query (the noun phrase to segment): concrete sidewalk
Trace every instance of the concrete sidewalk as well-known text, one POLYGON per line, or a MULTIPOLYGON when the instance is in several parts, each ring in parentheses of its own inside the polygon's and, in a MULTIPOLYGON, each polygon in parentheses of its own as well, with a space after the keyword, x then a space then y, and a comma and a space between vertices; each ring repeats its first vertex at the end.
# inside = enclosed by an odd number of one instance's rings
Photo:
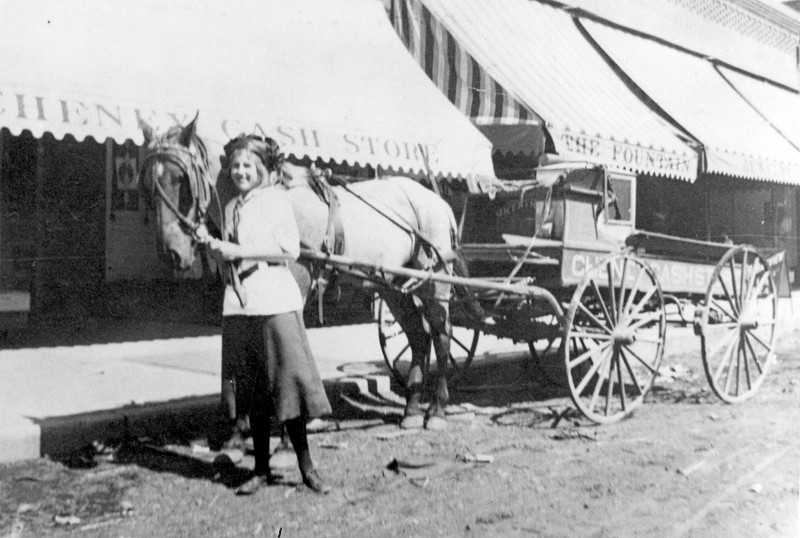
MULTIPOLYGON (((197 423, 216 418, 219 407, 221 341, 218 328, 208 327, 208 335, 177 338, 162 338, 83 345, 20 348, 0 350, 0 463, 36 458, 43 455, 62 456, 86 446, 94 440, 105 440, 169 429, 180 420, 197 419, 197 423)), ((309 337, 321 376, 329 392, 337 390, 341 378, 388 375, 378 342, 376 323, 336 327, 308 329, 309 337)), ((528 351, 526 346, 483 335, 479 342, 476 361, 494 355, 528 351)))
MULTIPOLYGON (((218 328, 209 327, 187 332, 193 336, 166 339, 163 335, 182 334, 172 327, 126 324, 121 338, 97 338, 93 327, 88 333, 97 344, 52 346, 53 334, 41 336, 52 345, 0 350, 0 463, 36 458, 43 455, 62 456, 86 446, 94 440, 105 440, 165 432, 189 420, 204 424, 218 416, 219 404, 221 340, 218 328)), ((389 381, 378 342, 377 324, 369 324, 309 329, 309 340, 329 396, 348 383, 367 384, 357 380, 379 375, 387 385, 389 381)), ((527 345, 480 335, 475 362, 501 360, 510 354, 528 354, 527 345)), ((699 350, 699 339, 693 335, 691 326, 683 328, 670 325, 667 332, 666 355, 699 350)), ((792 300, 780 300, 779 324, 781 332, 794 330, 800 322, 800 293, 794 293, 792 300)), ((456 336, 464 341, 470 332, 456 327, 456 336)), ((90 341, 89 337, 73 336, 62 341, 90 341)))

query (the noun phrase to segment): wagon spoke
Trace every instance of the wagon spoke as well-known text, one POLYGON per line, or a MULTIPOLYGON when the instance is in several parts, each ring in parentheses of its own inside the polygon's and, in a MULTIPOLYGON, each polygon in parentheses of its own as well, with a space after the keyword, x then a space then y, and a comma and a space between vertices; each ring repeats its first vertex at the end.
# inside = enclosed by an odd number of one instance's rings
POLYGON ((578 306, 589 318, 592 321, 600 328, 607 332, 609 334, 611 333, 610 328, 606 325, 601 322, 598 318, 583 305, 583 303, 579 303, 578 306))
MULTIPOLYGON (((598 381, 595 385, 588 407, 590 411, 594 411, 599 396, 602 388, 602 384, 598 381)), ((583 392, 579 389, 578 393, 579 395, 583 392)))
POLYGON ((752 355, 754 364, 758 370, 759 375, 763 373, 763 369, 759 360, 758 356, 755 351, 750 341, 751 334, 745 334, 745 342, 750 351, 752 355))
POLYGON ((594 353, 605 351, 605 349, 611 346, 611 342, 603 344, 586 351, 577 357, 569 361, 569 365, 568 365, 570 369, 574 368, 584 362, 591 357, 594 353))
POLYGON ((746 276, 748 265, 747 261, 749 252, 746 249, 743 254, 743 257, 740 275, 739 302, 740 311, 744 310, 744 306, 747 292, 746 285, 746 276))
POLYGON ((582 339, 589 338, 595 341, 606 341, 612 338, 610 334, 593 333, 585 332, 571 332, 572 337, 582 339))
MULTIPOLYGON (((759 273, 754 266, 753 270, 748 272, 749 276, 746 287, 743 297, 747 300, 752 299, 752 294, 756 284, 756 277, 759 273)), ((761 277, 759 277, 759 288, 761 283, 761 277)))
MULTIPOLYGON (((613 319, 610 315, 606 306, 605 301, 602 296, 601 292, 594 279, 591 279, 592 288, 594 291, 599 301, 600 306, 601 306, 605 316, 608 321, 608 325, 613 327, 614 323, 613 319)), ((584 307, 583 306, 582 302, 580 306, 584 307)), ((585 307, 582 309, 586 310, 585 307)), ((613 295, 613 289, 612 292, 613 295)))
MULTIPOLYGON (((730 387, 731 381, 734 376, 731 375, 734 371, 734 363, 736 366, 735 372, 738 378, 738 372, 740 359, 741 347, 741 340, 737 338, 736 343, 737 343, 735 353, 731 355, 726 371, 725 376, 724 392, 727 394, 731 394, 730 387)), ((738 388, 738 382, 737 384, 737 390, 738 388)))
POLYGON ((627 404, 625 394, 625 388, 623 380, 623 376, 620 361, 621 363, 621 359, 622 349, 619 349, 616 355, 616 363, 617 379, 619 388, 620 398, 620 404, 623 411, 627 411, 627 404))
POLYGON ((630 313, 631 309, 636 296, 635 291, 638 290, 639 283, 643 274, 646 274, 645 270, 641 265, 637 274, 636 279, 631 287, 631 290, 625 305, 622 311, 624 313, 630 313))
POLYGON ((716 337, 713 348, 709 345, 707 349, 709 356, 716 356, 721 349, 731 346, 730 342, 736 338, 738 330, 738 323, 736 326, 728 329, 729 333, 716 337))
POLYGON ((393 367, 396 367, 397 363, 399 362, 401 357, 410 347, 410 343, 406 343, 399 353, 396 354, 394 358, 391 362, 392 362, 393 367))
MULTIPOLYGON (((644 395, 642 388, 638 381, 628 358, 626 357, 624 349, 620 349, 620 356, 626 367, 626 369, 634 385, 637 389, 640 395, 644 395)), ((622 382, 620 379, 620 385, 622 382)))
POLYGON ((630 323, 626 326, 630 329, 639 329, 644 325, 650 322, 661 318, 661 312, 651 312, 651 313, 635 319, 635 323, 630 323))
MULTIPOLYGON (((613 352, 609 362, 609 369, 607 379, 607 389, 605 410, 605 414, 608 416, 610 413, 610 407, 613 396, 614 378, 615 368, 617 360, 618 350, 615 349, 613 352)), ((624 404, 623 409, 624 411, 624 404)))
POLYGON ((767 350, 771 350, 771 345, 769 345, 762 340, 758 335, 751 331, 747 333, 763 347, 767 350))
MULTIPOLYGON (((616 315, 617 320, 621 319, 623 312, 623 307, 625 303, 625 286, 626 276, 628 264, 628 258, 624 258, 622 271, 621 275, 620 286, 620 290, 619 301, 617 306, 616 315)), ((633 288, 630 293, 633 294, 633 288)))
MULTIPOLYGON (((591 398, 588 407, 590 411, 594 410, 602 388, 602 384, 599 379, 599 373, 598 375, 598 379, 593 390, 591 398)), ((586 376, 581 384, 584 387, 577 389, 577 393, 580 395, 588 382, 590 380, 596 375, 592 373, 586 376)), ((597 366, 605 365, 605 357, 597 366)))
MULTIPOLYGON (((729 265, 731 277, 732 294, 734 302, 734 306, 738 313, 741 305, 738 302, 738 293, 736 284, 735 267, 735 263, 734 256, 731 256, 729 260, 729 265)), ((726 291, 727 294, 727 288, 726 291)))
POLYGON ((614 315, 611 320, 612 325, 613 323, 615 326, 618 320, 616 308, 616 300, 614 283, 613 278, 615 267, 614 263, 609 263, 606 270, 608 283, 608 288, 610 299, 610 307, 609 312, 614 315))
POLYGON ((733 319, 737 318, 739 311, 735 299, 731 295, 726 285, 724 280, 720 274, 717 279, 719 282, 723 291, 728 304, 732 307, 733 314, 728 313, 727 310, 723 309, 712 296, 711 300, 722 310, 727 314, 733 319))
POLYGON ((471 350, 470 349, 470 348, 463 344, 459 339, 455 337, 451 337, 451 341, 455 342, 460 348, 469 354, 471 350))
POLYGON ((738 320, 738 315, 734 314, 730 312, 721 304, 717 301, 712 299, 711 303, 717 310, 719 312, 725 316, 729 319, 734 321, 738 320))
POLYGON ((729 364, 732 360, 731 353, 735 344, 738 342, 737 336, 737 332, 732 332, 732 337, 729 338, 730 342, 726 344, 723 352, 721 356, 720 363, 715 373, 714 378, 716 380, 720 379, 722 373, 726 366, 729 366, 729 364))
POLYGON ((640 357, 633 349, 627 347, 627 351, 635 358, 646 368, 653 374, 657 374, 657 370, 650 364, 645 360, 640 357))
POLYGON ((576 389, 577 394, 582 394, 587 385, 596 374, 600 367, 604 365, 606 361, 608 356, 608 352, 606 352, 601 359, 594 364, 592 366, 586 374, 579 385, 576 389))
POLYGON ((753 352, 752 348, 748 340, 746 334, 742 339, 742 352, 744 360, 744 365, 745 377, 747 384, 747 390, 749 390, 753 387, 751 377, 749 361, 747 355, 748 348, 752 354, 753 361, 757 361, 757 358, 753 352))
POLYGON ((652 286, 648 291, 642 298, 635 306, 634 308, 630 313, 633 318, 637 314, 642 311, 645 304, 649 302, 649 301, 657 290, 656 286, 652 286))

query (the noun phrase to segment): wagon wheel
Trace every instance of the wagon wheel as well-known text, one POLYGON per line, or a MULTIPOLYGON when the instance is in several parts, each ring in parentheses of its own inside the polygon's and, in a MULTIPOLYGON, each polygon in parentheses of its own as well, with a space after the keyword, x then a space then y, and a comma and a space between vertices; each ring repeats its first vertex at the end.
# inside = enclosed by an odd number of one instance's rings
POLYGON ((578 409, 589 419, 598 423, 610 423, 618 421, 632 413, 643 401, 654 381, 663 355, 666 327, 666 316, 661 288, 653 269, 630 253, 620 252, 611 255, 587 273, 573 295, 566 318, 562 349, 571 398, 578 409))
MULTIPOLYGON (((410 345, 407 337, 402 327, 396 320, 384 300, 380 299, 378 303, 378 330, 379 342, 384 360, 387 366, 399 384, 405 388, 412 357, 410 345)), ((466 373, 474 357, 480 335, 480 331, 476 329, 461 329, 467 334, 456 335, 454 327, 454 333, 451 339, 451 351, 449 360, 448 381, 454 382, 462 378, 466 373), (453 357, 453 345, 462 350, 453 357)), ((430 367, 430 350, 424 361, 424 374, 427 375, 430 367)))
POLYGON ((698 329, 701 339, 703 364, 709 384, 714 392, 725 402, 736 403, 750 398, 760 387, 774 361, 777 332, 776 328, 777 296, 775 284, 766 261, 752 246, 737 246, 729 250, 717 265, 707 291, 698 329))

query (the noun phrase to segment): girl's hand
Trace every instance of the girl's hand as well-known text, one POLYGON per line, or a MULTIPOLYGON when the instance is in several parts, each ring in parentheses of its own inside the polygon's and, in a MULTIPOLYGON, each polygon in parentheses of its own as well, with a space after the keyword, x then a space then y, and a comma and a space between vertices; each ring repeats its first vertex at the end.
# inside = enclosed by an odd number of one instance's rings
POLYGON ((239 249, 239 245, 233 243, 212 238, 207 243, 207 247, 220 256, 226 261, 234 261, 240 258, 239 249))
POLYGON ((200 224, 197 228, 194 233, 195 239, 199 244, 205 244, 209 243, 209 241, 213 239, 209 233, 207 228, 204 224, 200 224))

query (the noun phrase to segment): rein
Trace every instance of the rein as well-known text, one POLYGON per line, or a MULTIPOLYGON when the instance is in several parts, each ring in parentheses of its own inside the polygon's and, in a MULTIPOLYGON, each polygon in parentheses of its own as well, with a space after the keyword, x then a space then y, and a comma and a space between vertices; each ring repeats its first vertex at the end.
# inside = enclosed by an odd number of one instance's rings
POLYGON ((198 143, 199 157, 182 146, 164 143, 160 143, 155 146, 150 154, 144 159, 143 170, 150 166, 153 185, 151 195, 154 200, 157 194, 164 203, 176 217, 191 233, 194 240, 199 240, 198 231, 205 223, 207 219, 207 210, 212 198, 212 192, 216 199, 221 218, 220 222, 224 239, 224 217, 216 188, 212 183, 210 170, 206 151, 202 144, 198 143), (195 215, 194 223, 184 215, 166 193, 161 183, 156 177, 155 168, 158 162, 167 162, 175 165, 181 170, 188 180, 192 196, 192 202, 195 215))

